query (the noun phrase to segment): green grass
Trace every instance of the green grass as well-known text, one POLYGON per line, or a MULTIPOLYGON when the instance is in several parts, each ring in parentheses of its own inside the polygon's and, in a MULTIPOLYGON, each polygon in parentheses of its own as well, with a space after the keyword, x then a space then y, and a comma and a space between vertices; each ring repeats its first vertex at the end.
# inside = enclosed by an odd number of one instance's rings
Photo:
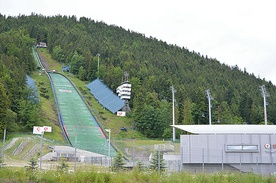
MULTIPOLYGON (((5 151, 5 163, 8 164, 11 162, 25 162, 30 160, 28 159, 24 160, 22 159, 36 144, 40 145, 40 135, 26 134, 11 134, 10 137, 10 139, 6 141, 5 146, 8 145, 13 138, 18 138, 18 139, 12 147, 6 150, 5 151), (14 155, 12 154, 13 152, 23 141, 27 141, 29 142, 24 148, 20 154, 14 155)), ((49 146, 60 145, 66 145, 66 144, 59 141, 56 141, 52 139, 44 139, 43 142, 42 154, 44 155, 50 151, 47 147, 49 146)), ((39 157, 39 154, 40 150, 39 148, 33 156, 37 158, 39 157)), ((1 146, 2 148, 2 144, 1 142, 1 146)))
POLYGON ((53 59, 52 58, 50 54, 47 49, 41 48, 43 49, 37 49, 37 52, 44 56, 47 61, 48 65, 48 69, 51 70, 55 70, 61 72, 62 66, 62 64, 58 62, 57 62, 53 59))
POLYGON ((113 182, 120 183, 181 183, 185 182, 194 183, 240 183, 238 182, 247 183, 267 183, 276 182, 276 176, 265 176, 250 174, 226 174, 222 173, 204 174, 192 174, 185 172, 176 173, 168 174, 165 173, 159 174, 157 172, 145 171, 140 171, 136 169, 130 171, 112 172, 104 172, 100 170, 94 166, 89 167, 91 168, 86 168, 85 171, 79 171, 70 173, 52 170, 31 172, 23 168, 14 168, 8 167, 0 169, 0 182, 62 182, 60 183, 74 182, 79 183, 77 182, 109 183, 113 182))
MULTIPOLYGON (((21 139, 23 138, 21 138, 17 140, 13 146, 5 151, 5 153, 12 155, 13 151, 18 147, 23 140, 21 139)), ((8 141, 7 141, 6 145, 10 142, 8 141)))
POLYGON ((52 90, 50 85, 50 81, 45 73, 39 74, 39 72, 34 72, 31 76, 36 82, 36 83, 40 97, 41 107, 42 111, 41 112, 41 119, 37 125, 40 126, 51 126, 52 128, 52 132, 50 133, 45 133, 45 137, 57 141, 61 141, 59 142, 64 143, 64 139, 62 136, 62 131, 59 125, 59 123, 56 108, 52 90), (42 97, 40 89, 42 88, 46 88, 47 93, 49 96, 49 98, 42 97))

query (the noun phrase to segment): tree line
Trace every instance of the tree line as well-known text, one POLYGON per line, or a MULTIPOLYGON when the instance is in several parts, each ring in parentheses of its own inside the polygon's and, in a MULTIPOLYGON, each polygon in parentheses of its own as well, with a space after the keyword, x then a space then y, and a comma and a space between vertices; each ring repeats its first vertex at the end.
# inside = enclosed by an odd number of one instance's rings
MULTIPOLYGON (((33 92, 32 89, 27 87, 26 82, 26 74, 30 74, 36 67, 31 53, 31 46, 34 44, 35 40, 31 38, 25 29, 18 28, 20 29, 10 29, 6 31, 0 33, 0 134, 3 134, 3 129, 7 129, 8 132, 21 131, 29 131, 36 123, 39 118, 40 111, 40 107, 37 98, 32 97, 33 92)), ((3 23, 2 20, 0 20, 1 24, 3 23)))
MULTIPOLYGON (((268 121, 274 124, 276 120, 275 110, 276 106, 275 96, 276 92, 275 87, 271 82, 260 78, 238 67, 239 62, 234 66, 223 64, 216 59, 176 45, 172 45, 153 37, 147 37, 143 34, 114 25, 109 25, 85 17, 67 16, 58 15, 49 17, 33 13, 29 16, 22 15, 15 17, 0 15, 0 59, 9 74, 16 82, 22 91, 23 77, 14 77, 14 75, 24 74, 32 71, 34 67, 32 60, 30 46, 35 42, 46 42, 53 58, 64 65, 71 65, 70 72, 83 81, 90 82, 98 77, 114 91, 120 84, 126 70, 129 74, 129 80, 132 85, 132 94, 130 102, 131 111, 128 115, 134 119, 136 129, 148 137, 155 138, 166 138, 171 136, 172 110, 172 96, 171 85, 176 89, 175 98, 175 106, 176 124, 209 124, 208 102, 205 92, 209 88, 213 98, 212 103, 212 122, 223 124, 258 124, 263 123, 263 101, 259 87, 264 84, 270 96, 267 100, 269 104, 267 108, 268 121), (9 67, 17 68, 18 72, 12 74, 9 67), (99 52, 100 63, 99 72, 97 66, 99 52), (13 40, 17 40, 16 44, 13 40)), ((1 75, 1 82, 0 88, 2 93, 6 93, 6 98, 13 97, 20 94, 18 90, 14 91, 15 83, 11 88, 5 87, 1 87, 6 82, 1 75), (12 90, 16 93, 11 95, 12 90)), ((2 103, 1 110, 3 105, 10 106, 11 111, 18 113, 18 100, 12 99, 13 103, 2 103)))

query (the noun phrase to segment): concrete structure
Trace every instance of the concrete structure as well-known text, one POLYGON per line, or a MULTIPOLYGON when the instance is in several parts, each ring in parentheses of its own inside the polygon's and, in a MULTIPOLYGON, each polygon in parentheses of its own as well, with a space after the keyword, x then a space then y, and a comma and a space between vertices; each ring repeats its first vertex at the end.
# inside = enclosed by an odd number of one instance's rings
POLYGON ((95 153, 80 149, 68 146, 52 146, 48 147, 52 152, 47 153, 47 154, 42 157, 42 160, 47 161, 58 161, 62 158, 64 158, 68 161, 72 162, 76 161, 77 162, 83 162, 93 164, 103 165, 107 166, 111 161, 111 157, 106 156, 101 154, 95 153))
POLYGON ((248 172, 264 174, 274 174, 276 171, 276 125, 175 125, 176 128, 183 130, 189 133, 188 135, 181 135, 180 140, 180 152, 181 170, 193 172, 212 172, 217 171, 244 172, 248 172))

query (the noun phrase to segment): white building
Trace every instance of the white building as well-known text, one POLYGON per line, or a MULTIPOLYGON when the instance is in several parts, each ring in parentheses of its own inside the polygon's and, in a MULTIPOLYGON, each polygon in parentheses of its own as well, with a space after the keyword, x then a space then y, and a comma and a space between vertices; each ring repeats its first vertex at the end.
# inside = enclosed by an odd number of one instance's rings
POLYGON ((120 98, 121 99, 126 100, 130 100, 131 92, 131 84, 127 81, 123 82, 116 90, 116 92, 120 98))
POLYGON ((35 46, 39 47, 37 48, 47 48, 47 44, 45 42, 41 42, 35 46))
POLYGON ((175 125, 174 127, 187 132, 187 135, 180 135, 180 169, 184 171, 197 172, 210 172, 219 171, 242 172, 248 172, 264 174, 274 174, 276 171, 276 125, 175 125))

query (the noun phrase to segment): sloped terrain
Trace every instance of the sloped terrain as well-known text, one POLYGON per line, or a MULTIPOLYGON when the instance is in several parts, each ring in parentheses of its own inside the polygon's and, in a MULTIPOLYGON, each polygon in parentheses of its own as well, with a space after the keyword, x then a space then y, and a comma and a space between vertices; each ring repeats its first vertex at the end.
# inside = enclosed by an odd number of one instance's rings
MULTIPOLYGON (((5 158, 12 160, 23 161, 29 161, 32 157, 36 158, 40 157, 39 156, 41 137, 40 135, 26 135, 22 134, 21 136, 15 137, 7 141, 5 145, 5 158)), ((65 145, 62 143, 60 143, 56 141, 43 138, 43 152, 41 153, 45 154, 47 152, 52 151, 47 147, 51 146, 56 145, 65 145)))

